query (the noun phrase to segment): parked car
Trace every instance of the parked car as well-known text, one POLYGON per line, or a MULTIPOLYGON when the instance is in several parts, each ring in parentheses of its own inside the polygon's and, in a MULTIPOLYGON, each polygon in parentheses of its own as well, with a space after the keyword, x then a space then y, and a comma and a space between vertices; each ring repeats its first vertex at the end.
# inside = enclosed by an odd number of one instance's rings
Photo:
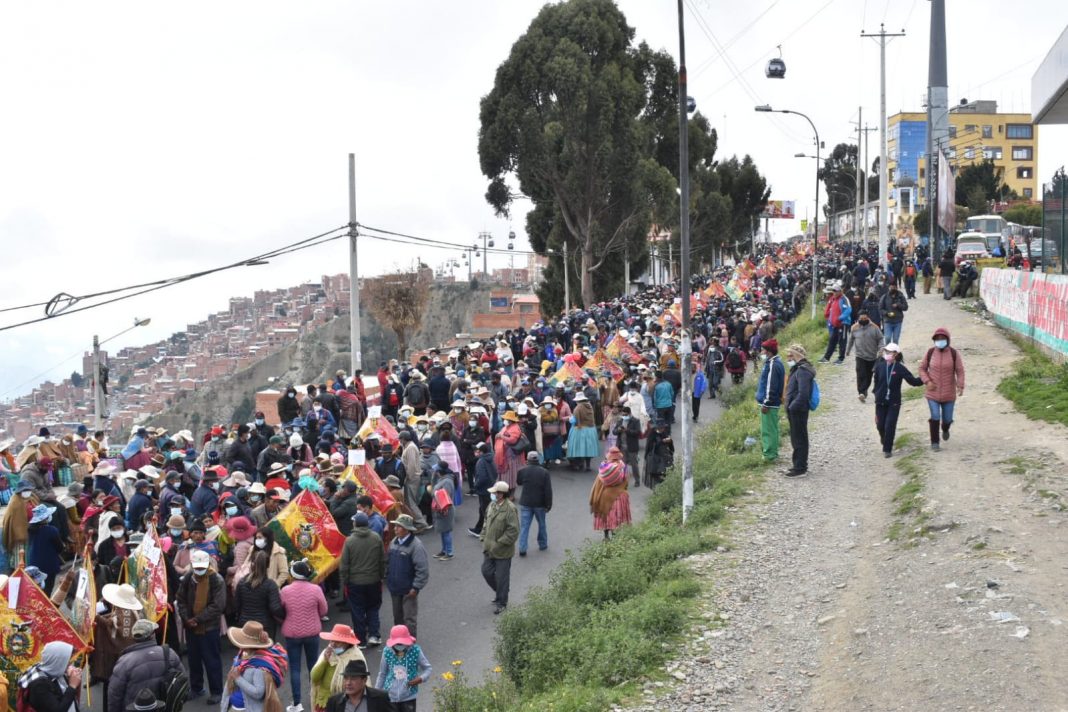
POLYGON ((955 255, 955 262, 958 266, 963 260, 968 260, 972 261, 990 257, 986 239, 983 234, 975 232, 964 232, 958 237, 955 255))

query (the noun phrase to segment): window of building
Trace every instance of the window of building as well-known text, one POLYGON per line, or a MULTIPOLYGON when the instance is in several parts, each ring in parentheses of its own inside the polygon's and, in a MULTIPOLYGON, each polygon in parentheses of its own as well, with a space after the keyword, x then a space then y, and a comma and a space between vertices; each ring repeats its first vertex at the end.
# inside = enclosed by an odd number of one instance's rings
POLYGON ((957 155, 957 152, 955 148, 951 148, 946 151, 946 156, 950 159, 955 159, 957 155))
POLYGON ((999 147, 994 147, 992 148, 983 148, 983 154, 984 158, 990 160, 1001 160, 1003 156, 1003 150, 999 147))
POLYGON ((965 159, 974 159, 974 149, 970 147, 965 149, 964 156, 965 159))
POLYGON ((1028 161, 1033 160, 1033 148, 1025 146, 1014 146, 1012 149, 1012 160, 1026 160, 1028 161))
POLYGON ((1029 124, 1006 124, 1006 137, 1010 139, 1033 139, 1033 126, 1029 124))
POLYGON ((1033 198, 1033 189, 1029 188, 1024 188, 1023 190, 1023 194, 1024 198, 1029 199, 1033 198))
POLYGON ((956 138, 957 136, 957 128, 954 124, 949 127, 949 137, 952 138, 956 138))
POLYGON ((992 125, 982 125, 982 138, 992 138, 992 125))
POLYGON ((1033 169, 1030 167, 1018 167, 1016 173, 1017 171, 1017 179, 1032 179, 1033 175, 1033 169))
POLYGON ((976 125, 970 124, 965 124, 964 129, 964 133, 970 133, 976 131, 976 125))

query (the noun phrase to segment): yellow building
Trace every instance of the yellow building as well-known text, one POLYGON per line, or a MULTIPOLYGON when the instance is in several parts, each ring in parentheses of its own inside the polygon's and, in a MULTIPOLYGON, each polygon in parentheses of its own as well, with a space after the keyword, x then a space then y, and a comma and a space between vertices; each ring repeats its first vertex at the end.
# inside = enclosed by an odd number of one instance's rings
MULTIPOLYGON (((996 101, 975 101, 950 108, 950 134, 947 155, 955 170, 990 158, 1004 183, 1022 199, 1035 200, 1040 198, 1036 173, 1038 158, 1037 132, 1029 113, 998 113, 996 101)), ((925 112, 902 112, 888 118, 888 161, 891 215, 895 218, 910 214, 923 206, 926 182, 927 118, 925 112)), ((957 196, 958 204, 964 200, 964 196, 957 196)))

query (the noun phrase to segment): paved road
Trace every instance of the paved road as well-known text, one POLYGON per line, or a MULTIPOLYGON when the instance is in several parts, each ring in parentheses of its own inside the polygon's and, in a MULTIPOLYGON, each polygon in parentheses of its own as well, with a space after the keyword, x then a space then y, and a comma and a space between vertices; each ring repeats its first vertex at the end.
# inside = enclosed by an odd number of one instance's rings
MULTIPOLYGON (((420 598, 418 639, 434 669, 434 683, 421 688, 419 699, 421 709, 433 709, 432 686, 441 682, 440 672, 450 669, 451 660, 463 660, 463 668, 469 680, 476 681, 494 668, 493 645, 496 618, 493 614, 493 593, 481 576, 481 543, 465 531, 477 522, 477 499, 465 497, 457 512, 454 536, 454 558, 447 562, 430 559, 430 582, 420 598)), ((521 603, 532 586, 545 585, 551 572, 565 560, 567 552, 603 535, 593 530, 588 498, 595 473, 573 472, 562 464, 551 470, 554 494, 554 508, 548 517, 549 547, 545 552, 538 551, 536 541, 536 522, 532 524, 528 557, 513 560, 510 597, 512 605, 521 603)), ((644 517, 649 489, 631 488, 632 514, 636 520, 644 517)), ((718 400, 706 399, 702 401, 699 429, 713 422, 721 413, 718 400)), ((337 622, 352 624, 349 615, 331 603, 330 622, 323 625, 327 629, 337 622)), ((440 536, 430 532, 421 537, 430 555, 440 550, 440 536)), ((392 623, 392 614, 387 600, 382 607, 382 636, 384 641, 392 623)), ((379 669, 380 649, 367 649, 365 653, 373 677, 379 669)), ((202 698, 187 705, 186 709, 198 712, 208 707, 202 698)), ((93 710, 101 711, 99 685, 93 688, 93 710)), ((228 663, 234 653, 224 638, 223 662, 228 663)), ((310 686, 304 669, 302 691, 306 701, 310 686)), ((289 684, 284 684, 281 697, 287 705, 290 701, 289 684)), ((680 427, 677 422, 673 429, 673 437, 680 442, 680 427)))

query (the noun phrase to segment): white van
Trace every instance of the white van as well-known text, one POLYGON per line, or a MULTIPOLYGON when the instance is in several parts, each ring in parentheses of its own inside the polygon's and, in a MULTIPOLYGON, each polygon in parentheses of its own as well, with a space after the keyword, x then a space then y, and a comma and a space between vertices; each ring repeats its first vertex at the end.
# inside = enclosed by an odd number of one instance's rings
POLYGON ((962 260, 975 260, 990 257, 987 239, 982 233, 976 232, 963 232, 957 239, 957 244, 955 256, 955 263, 959 265, 962 260))

